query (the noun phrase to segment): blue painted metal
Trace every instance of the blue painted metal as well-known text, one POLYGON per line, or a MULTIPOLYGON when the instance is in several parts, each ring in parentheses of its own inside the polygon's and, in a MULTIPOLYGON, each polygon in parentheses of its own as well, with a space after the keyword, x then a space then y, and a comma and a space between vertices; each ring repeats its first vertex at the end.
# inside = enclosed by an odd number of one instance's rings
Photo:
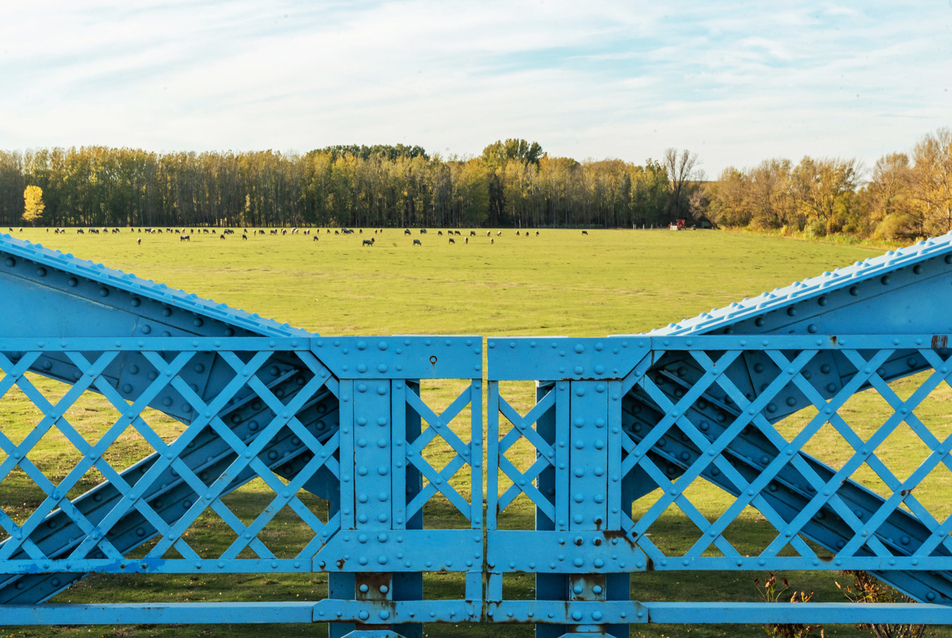
MULTIPOLYGON (((503 491, 492 481, 489 490, 491 517, 487 557, 489 569, 537 572, 537 596, 556 601, 569 600, 576 591, 562 573, 679 569, 867 569, 919 601, 946 601, 952 598, 945 563, 949 552, 948 530, 911 495, 931 469, 944 462, 948 446, 911 415, 920 400, 947 377, 947 336, 952 330, 946 292, 952 280, 949 236, 874 259, 643 335, 601 339, 489 339, 490 403, 490 471, 503 473, 514 482, 503 491), (616 501, 622 524, 609 519, 602 538, 553 534, 547 530, 575 524, 576 509, 597 517, 599 491, 592 491, 586 473, 594 467, 560 461, 559 448, 612 446, 612 429, 605 440, 585 429, 585 438, 575 442, 571 406, 581 399, 574 386, 608 387, 620 380, 623 460, 616 475, 624 495, 616 501), (901 482, 877 457, 874 450, 904 419, 933 452, 914 475, 901 482), (838 411, 854 393, 873 386, 895 412, 871 440, 861 441, 838 411), (777 540, 757 556, 741 555, 722 534, 747 504, 758 508, 778 530, 777 540), (684 556, 668 556, 649 539, 651 526, 672 507, 698 527, 700 538, 684 556), (855 448, 855 457, 838 472, 803 453, 801 447, 827 421, 855 448), (712 525, 683 494, 700 477, 737 496, 735 503, 712 525), (520 495, 530 498, 538 515, 530 553, 525 532, 494 530, 498 515, 520 495), (514 412, 499 394, 498 383, 515 378, 539 382, 538 402, 525 417, 514 412), (790 444, 772 425, 804 407, 816 407, 820 415, 790 444), (891 391, 886 382, 932 368, 938 372, 906 403, 891 391), (536 448, 537 462, 522 476, 504 455, 521 434, 536 448), (848 479, 865 462, 891 490, 889 498, 873 493, 848 479), (631 503, 660 488, 665 493, 635 521, 624 513, 631 503), (622 543, 596 568, 588 543, 622 543), (819 556, 803 539, 813 540, 833 553, 819 556), (498 432, 500 414, 514 425, 509 431, 498 432), (781 556, 779 551, 792 549, 799 556, 781 556)), ((538 636, 555 636, 561 630, 540 629, 538 636)), ((687 613, 680 621, 700 621, 687 613)), ((489 588, 489 604, 498 599, 489 588)))
POLYGON ((331 636, 421 636, 424 622, 536 623, 538 636, 624 636, 630 624, 653 622, 952 622, 952 522, 928 510, 915 491, 936 467, 952 469, 952 439, 935 435, 915 411, 932 391, 950 381, 952 246, 945 236, 650 333, 597 339, 489 338, 485 372, 482 337, 321 337, 9 238, 0 239, 0 292, 9 311, 0 316, 0 400, 15 388, 40 411, 35 427, 20 440, 0 427, 0 484, 31 480, 43 497, 19 515, 0 499, 0 615, 4 624, 214 622, 328 622, 331 636), (662 603, 631 599, 630 579, 647 570, 869 570, 923 604, 907 605, 662 603), (328 573, 329 597, 308 602, 171 604, 59 605, 45 602, 86 574, 93 573, 328 573), (898 427, 908 428, 929 452, 909 477, 896 476, 879 455, 898 427), (880 428, 864 441, 842 408, 854 394, 870 388, 887 406, 880 428), (742 549, 729 531, 747 506, 758 509, 777 534, 765 547, 742 549), (802 450, 821 427, 833 428, 853 451, 841 468, 829 467, 802 450), (59 482, 49 480, 35 456, 53 434, 76 452, 59 482), (115 417, 91 440, 70 409, 93 392, 115 417), (691 502, 690 489, 702 479, 734 495, 730 504, 711 521, 691 502), (126 469, 108 463, 120 437, 133 432, 156 451, 126 469), (230 529, 230 546, 211 552, 193 541, 196 525, 210 515, 230 529), (674 551, 654 531, 673 512, 696 534, 691 548, 674 551), (459 572, 466 588, 454 597, 424 599, 423 579, 441 572, 459 572), (254 480, 274 494, 260 511, 235 511, 228 496, 254 480), (293 550, 276 545, 269 535, 279 517, 292 515, 309 540, 293 550), (505 573, 536 573, 536 600, 513 600, 502 587, 505 573), (424 381, 460 380, 441 412, 428 403, 424 381), (817 412, 790 441, 777 430, 778 421, 807 407, 817 412), (887 383, 926 369, 932 371, 909 398, 899 397, 887 383), (520 503, 535 509, 535 529, 513 528, 506 518, 520 503), (154 423, 157 411, 184 424, 181 433, 167 441, 154 423), (93 470, 107 479, 103 484, 73 499, 76 484, 93 470), (886 487, 878 494, 851 480, 862 466, 886 487), (535 397, 519 396, 509 382, 536 381, 535 397), (66 384, 54 400, 39 375, 66 384), (488 410, 483 451, 484 375, 488 410))

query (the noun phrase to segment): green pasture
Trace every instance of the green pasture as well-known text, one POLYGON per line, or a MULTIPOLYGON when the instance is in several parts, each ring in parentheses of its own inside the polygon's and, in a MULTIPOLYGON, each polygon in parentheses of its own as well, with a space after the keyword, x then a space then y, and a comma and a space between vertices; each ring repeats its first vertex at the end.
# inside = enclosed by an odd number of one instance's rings
MULTIPOLYGON (((436 229, 406 236, 401 228, 342 235, 315 230, 314 234, 252 235, 247 238, 194 231, 188 243, 169 233, 58 234, 42 229, 15 230, 12 235, 324 335, 446 334, 588 336, 639 333, 881 253, 875 249, 713 231, 609 231, 547 230, 462 232, 452 243, 436 229), (374 238, 374 246, 365 248, 361 241, 374 238)), ((327 575, 319 573, 307 576, 93 576, 55 598, 53 602, 309 600, 327 596, 327 575)), ((656 572, 632 577, 632 597, 643 600, 761 600, 753 581, 766 573, 700 573, 656 572)), ((126 636, 215 635, 323 635, 323 626, 234 626, 1 628, 6 634, 33 636, 85 635, 126 636)), ((740 551, 756 551, 774 538, 774 529, 757 511, 748 510, 731 526, 729 539, 740 551)), ((40 413, 22 394, 13 389, 0 402, 3 433, 20 441, 40 413)), ((631 636, 764 636, 761 626, 636 626, 631 636)), ((883 460, 901 479, 911 473, 926 454, 906 427, 898 429, 883 460)), ((696 528, 672 510, 653 529, 653 541, 669 552, 685 551, 697 539, 696 528)), ((884 401, 866 392, 855 397, 841 413, 864 439, 882 422, 884 401)), ((84 397, 66 416, 92 438, 111 423, 111 408, 97 396, 84 397)), ((39 496, 20 472, 4 480, 0 504, 14 519, 28 515, 39 496)), ((787 573, 792 590, 816 590, 815 600, 844 601, 834 582, 848 583, 849 578, 834 573, 787 573)), ((31 458, 52 480, 65 475, 77 453, 54 435, 31 458)), ((949 434, 951 390, 943 385, 917 413, 941 439, 949 434)), ((532 636, 530 627, 461 625, 428 625, 428 636, 532 636)), ((852 450, 827 425, 806 449, 833 466, 844 462, 852 450)), ((939 517, 952 512, 947 497, 951 473, 931 475, 919 497, 939 517)), ((222 523, 208 516, 193 531, 189 543, 211 552, 227 547, 222 523)), ((715 488, 698 485, 687 492, 692 502, 711 520, 727 507, 731 498, 715 488)), ((258 480, 227 498, 233 510, 255 512, 267 503, 267 491, 258 480)), ((431 574, 424 581, 428 598, 462 596, 463 579, 451 574, 431 574)), ((121 469, 149 451, 142 441, 132 435, 111 452, 110 464, 121 469)), ((439 407, 448 403, 463 386, 457 382, 423 384, 424 400, 439 407)), ((459 525, 449 503, 436 499, 425 511, 429 526, 459 525)), ((303 536, 293 517, 277 518, 273 539, 298 547, 303 536)), ((531 384, 505 384, 505 395, 522 413, 530 409, 533 392, 531 384)), ((532 511, 522 500, 505 512, 505 527, 531 528, 532 511)), ((514 574, 506 578, 507 597, 532 597, 533 578, 514 574)), ((156 414, 149 421, 169 439, 178 433, 182 425, 156 414)), ((865 636, 871 633, 848 626, 829 626, 825 636, 865 636)), ((811 415, 802 413, 780 427, 789 438, 811 415)), ((879 492, 885 488, 870 471, 853 476, 879 492)), ((921 376, 895 384, 904 398, 922 381, 921 376)), ((426 449, 434 466, 450 452, 445 445, 426 449)), ((34 380, 50 396, 64 391, 48 380, 34 380)), ((530 448, 513 450, 523 468, 532 461, 530 448)), ((650 496, 635 504, 636 515, 653 502, 650 496)), ((77 494, 99 480, 90 474, 77 494)), ((952 634, 938 627, 935 636, 952 634)))
POLYGON ((121 234, 77 235, 71 229, 59 236, 41 229, 26 229, 13 235, 299 327, 323 334, 451 334, 593 336, 641 332, 877 254, 878 250, 709 231, 591 231, 563 230, 517 231, 480 231, 472 238, 464 228, 453 246, 435 230, 406 237, 402 229, 387 229, 375 236, 371 229, 347 237, 321 231, 317 242, 312 235, 252 235, 244 242, 238 233, 223 240, 212 234, 193 234, 191 242, 180 242, 177 234, 143 235, 124 230, 121 234), (375 238, 375 247, 362 247, 362 240, 375 238), (419 239, 423 246, 413 246, 411 239, 419 239))

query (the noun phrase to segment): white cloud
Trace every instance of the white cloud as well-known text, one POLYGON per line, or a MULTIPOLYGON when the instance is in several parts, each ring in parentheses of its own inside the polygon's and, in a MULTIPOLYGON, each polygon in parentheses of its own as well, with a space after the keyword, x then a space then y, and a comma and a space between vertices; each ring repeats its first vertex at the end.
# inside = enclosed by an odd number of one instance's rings
POLYGON ((710 175, 729 164, 753 165, 768 157, 814 155, 858 156, 870 163, 879 153, 910 148, 921 135, 949 123, 952 103, 952 8, 933 4, 849 3, 762 5, 630 3, 510 0, 475 3, 458 1, 358 2, 159 0, 132 3, 44 1, 11 5, 0 25, 0 77, 11 90, 0 104, 0 148, 97 144, 144 147, 152 150, 307 149, 337 143, 413 143, 441 153, 475 154, 494 139, 516 136, 539 141, 551 153, 579 158, 619 157, 638 162, 671 146, 697 149, 710 175))

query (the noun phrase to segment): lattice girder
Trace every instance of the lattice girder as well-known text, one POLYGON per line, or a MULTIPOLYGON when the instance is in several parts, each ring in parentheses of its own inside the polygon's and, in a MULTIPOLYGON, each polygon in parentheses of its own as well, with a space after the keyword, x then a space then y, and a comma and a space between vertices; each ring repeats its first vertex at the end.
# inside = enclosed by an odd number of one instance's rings
MULTIPOLYGON (((609 527, 605 541, 619 532, 640 552, 612 551, 618 557, 594 570, 582 551, 579 572, 635 571, 649 569, 865 569, 924 601, 944 600, 950 592, 949 520, 938 520, 912 497, 915 483, 946 460, 952 441, 941 441, 915 420, 914 407, 950 375, 944 337, 905 335, 900 337, 841 335, 836 339, 820 336, 765 336, 754 339, 738 336, 624 337, 601 339, 490 339, 491 380, 503 376, 496 370, 512 370, 514 360, 529 362, 530 376, 571 379, 554 385, 619 381, 626 392, 622 411, 624 457, 619 463, 627 496, 615 502, 621 507, 661 486, 661 497, 636 520, 609 527), (901 482, 877 457, 876 449, 900 422, 909 420, 932 453, 914 474, 901 482), (857 437, 837 411, 864 387, 879 390, 891 410, 882 427, 867 442, 857 437), (746 506, 756 507, 777 530, 775 541, 754 556, 742 555, 722 534, 746 506), (694 522, 700 537, 687 552, 669 556, 645 536, 659 516, 670 508, 694 522), (801 448, 823 423, 831 422, 855 450, 842 469, 837 471, 804 453, 801 448), (889 387, 887 360, 895 360, 898 352, 905 362, 913 358, 937 370, 904 402, 889 387), (710 481, 736 497, 731 507, 709 522, 683 493, 697 477, 710 481), (773 408, 780 402, 789 408, 792 395, 819 412, 792 442, 783 438, 772 425, 786 415, 773 408), (860 464, 869 465, 887 486, 896 487, 904 496, 883 497, 849 479, 860 464), (834 389, 810 379, 809 371, 834 361, 841 381, 834 389), (753 392, 747 371, 755 366, 747 358, 772 363, 759 371, 762 384, 753 392), (800 536, 826 546, 832 555, 817 554, 800 536), (780 552, 792 547, 793 557, 780 552), (898 507, 908 500, 909 510, 898 507)), ((562 471, 565 478, 538 482, 549 489, 551 508, 575 492, 579 474, 562 471)), ((516 569, 539 572, 541 589, 550 558, 537 542, 532 552, 522 551, 516 569)), ((496 532, 507 536, 504 546, 523 547, 513 532, 496 532)), ((551 517, 546 513, 538 530, 550 529, 551 517)), ((564 583, 545 589, 550 596, 564 589, 564 583)), ((577 539, 581 548, 600 537, 577 539)), ((491 409, 504 403, 504 397, 491 400, 491 409)), ((573 571, 572 565, 559 565, 559 571, 573 571)), ((490 545, 489 560, 499 555, 490 545)), ((561 551, 567 563, 573 552, 561 551)), ((906 363, 900 377, 913 368, 906 363)))
MULTIPOLYGON (((705 467, 703 477, 740 497, 725 515, 727 522, 746 504, 757 505, 757 499, 775 509, 785 524, 774 522, 783 535, 764 551, 766 556, 773 556, 801 532, 839 556, 869 556, 860 568, 873 572, 900 589, 923 600, 939 600, 951 591, 948 576, 924 573, 915 568, 929 555, 919 548, 949 556, 948 530, 916 503, 909 486, 903 488, 875 456, 875 448, 910 411, 882 381, 883 369, 874 364, 891 356, 897 348, 932 342, 921 337, 893 338, 852 336, 840 339, 835 353, 853 360, 855 373, 834 394, 812 386, 801 373, 806 364, 789 365, 781 350, 767 351, 783 365, 782 373, 818 408, 818 414, 796 439, 788 443, 771 427, 778 419, 766 408, 775 397, 766 389, 752 402, 734 386, 731 391, 733 401, 723 402, 708 394, 703 404, 693 403, 684 420, 706 425, 705 440, 716 441, 725 431, 723 423, 745 425, 742 436, 730 437, 729 462, 745 478, 739 485, 714 466, 705 467), (851 442, 857 449, 852 459, 838 472, 799 450, 826 420, 837 425, 843 432, 851 432, 836 411, 856 392, 875 383, 896 409, 872 439, 864 442, 853 436, 851 442), (882 497, 848 479, 860 463, 868 464, 906 495, 887 504, 882 497), (876 570, 884 565, 906 564, 912 571, 881 574, 876 570), (869 358, 847 347, 847 342, 868 352, 877 346, 882 349, 869 358), (913 513, 897 508, 907 498, 913 513), (855 533, 865 529, 871 537, 861 540, 855 533)), ((648 435, 675 401, 675 388, 689 387, 691 382, 670 374, 662 376, 671 400, 656 402, 634 389, 626 402, 626 428, 637 441, 648 435)), ((681 477, 693 460, 708 452, 703 443, 685 442, 674 436, 665 437, 663 446, 656 445, 660 438, 655 434, 651 454, 661 459, 670 478, 681 477)), ((842 559, 823 560, 804 550, 802 561, 789 560, 786 568, 837 569, 842 559)), ((945 365, 942 352, 924 348, 906 350, 941 367, 945 365)), ((947 370, 935 373, 917 393, 927 392, 949 374, 947 370)), ((691 350, 688 338, 666 339, 668 348, 691 350)), ((734 340, 739 347, 742 337, 711 337, 704 340, 712 350, 719 350, 718 340, 734 340)), ((938 451, 919 472, 919 479, 946 456, 938 451)), ((784 337, 770 337, 768 342, 785 349, 784 337)), ((663 393, 650 379, 642 380, 652 388, 656 398, 663 393)), ((941 451, 942 443, 933 437, 926 444, 941 451)), ((928 562, 937 569, 943 569, 933 553, 928 562)), ((829 346, 820 340, 813 343, 818 352, 829 346)), ((719 535, 724 523, 709 530, 719 535)), ((647 483, 641 491, 654 489, 647 483)), ((755 347, 763 349, 762 340, 755 347)), ((675 362, 683 368, 684 360, 675 362)))
MULTIPOLYGON (((86 548, 76 546, 77 521, 90 520, 89 525, 105 525, 110 533, 101 539, 121 555, 152 539, 163 527, 162 521, 177 519, 184 503, 194 504, 197 493, 208 491, 201 477, 221 477, 235 462, 237 441, 254 441, 262 430, 260 426, 274 418, 275 412, 257 396, 268 387, 262 382, 255 397, 237 404, 230 402, 226 391, 217 396, 220 406, 206 404, 185 385, 181 389, 194 403, 196 412, 210 414, 193 421, 190 436, 169 447, 150 430, 137 413, 148 401, 148 393, 130 405, 116 395, 109 398, 130 417, 121 417, 118 425, 137 429, 158 451, 120 474, 112 473, 113 479, 71 502, 58 502, 59 509, 44 517, 40 511, 32 520, 29 541, 42 551, 50 572, 69 559, 75 572, 58 574, 54 577, 31 574, 4 577, 0 596, 12 603, 43 600, 76 579, 90 560, 108 566, 110 559, 89 545, 92 537, 85 537, 86 548), (121 505, 135 491, 135 506, 121 505), (230 443, 222 436, 227 430, 234 438, 230 443)), ((296 418, 260 450, 261 461, 280 475, 294 479, 312 459, 321 441, 329 439, 337 428, 336 406, 327 399, 333 397, 316 375, 311 380, 312 388, 301 394, 308 381, 296 374, 277 378, 270 387, 292 403, 296 396, 307 396, 303 404, 295 407, 296 418)), ((228 481, 227 492, 235 489, 262 472, 240 471, 228 481)), ((0 551, 14 562, 22 554, 14 538, 0 546, 0 551)), ((127 567, 131 571, 162 570, 165 566, 148 560, 127 567)), ((101 470, 105 469, 101 442, 90 460, 82 459, 81 464, 93 463, 101 470)), ((336 459, 329 454, 322 461, 331 478, 339 472, 336 459)), ((120 353, 122 345, 138 349, 144 357, 159 355, 143 350, 139 342, 114 345, 120 353)), ((235 392, 247 386, 249 379, 234 372, 235 392)), ((161 376, 152 385, 159 386, 174 378, 161 376)), ((100 390, 107 396, 118 394, 108 385, 100 390)), ((23 571, 37 571, 25 563, 23 571)), ((69 490, 59 488, 60 498, 69 490)), ((197 352, 201 345, 189 344, 197 352)), ((263 352, 265 362, 270 352, 263 352)), ((273 402, 277 398, 268 390, 273 402)))
MULTIPOLYGON (((919 491, 931 476, 952 471, 952 435, 936 435, 917 410, 952 379, 948 336, 952 331, 952 237, 946 235, 643 335, 600 339, 489 339, 488 520, 482 523, 482 339, 478 337, 320 337, 16 240, 0 238, 0 289, 8 310, 0 318, 0 392, 24 397, 43 414, 23 439, 0 433, 0 479, 15 473, 43 495, 34 509, 9 516, 0 503, 0 599, 6 618, 27 622, 63 617, 56 606, 36 605, 88 572, 329 572, 330 597, 306 607, 277 603, 269 607, 282 622, 331 622, 333 637, 352 631, 417 636, 421 619, 540 622, 539 636, 627 634, 628 623, 723 618, 702 603, 642 603, 629 600, 629 573, 651 570, 865 569, 926 604, 859 612, 849 606, 730 607, 737 622, 778 622, 832 618, 851 623, 877 614, 945 623, 952 618, 944 602, 952 599, 952 518, 933 512, 919 491), (284 514, 314 533, 290 558, 279 558, 262 535, 284 514), (465 573, 467 591, 463 600, 422 600, 421 572, 443 570, 465 573), (68 410, 92 391, 117 417, 88 441, 68 410), (205 514, 213 516, 235 537, 209 559, 183 536, 205 514), (846 408, 851 397, 871 389, 888 412, 874 433, 859 435, 846 408), (74 467, 55 481, 46 477, 33 451, 52 437, 73 445, 74 467), (753 552, 731 535, 746 509, 755 507, 776 533, 753 552), (156 451, 129 468, 115 467, 103 456, 125 431, 156 451), (897 475, 884 450, 898 434, 915 439, 923 459, 917 469, 897 475), (498 514, 525 494, 536 511, 536 530, 497 530, 498 514), (438 411, 422 399, 418 379, 462 379, 467 386, 438 411), (506 601, 502 589, 503 572, 537 573, 537 601, 506 601), (498 389, 505 380, 536 380, 536 406, 521 415, 498 389), (847 456, 833 468, 803 451, 823 430, 846 446, 847 456), (268 495, 262 511, 238 513, 227 495, 255 478, 268 495), (650 532, 668 512, 684 521, 690 540, 676 552, 650 532), (461 529, 426 529, 423 506, 437 498, 463 519, 461 529), (703 478, 733 498, 713 515, 690 491, 703 478), (185 423, 184 432, 168 442, 150 424, 152 409, 185 423), (794 435, 782 436, 776 423, 805 408, 818 411, 794 435), (913 393, 903 399, 888 383, 930 369, 913 393), (46 398, 35 374, 68 384, 60 398, 46 398), (69 502, 66 494, 95 473, 107 482, 69 502), (327 500, 327 516, 313 512, 304 490, 327 500), (527 445, 536 451, 529 463, 512 457, 527 445), (146 542, 154 543, 133 561, 127 553, 146 542), (861 472, 881 493, 859 485, 861 472), (501 417, 515 426, 500 434, 501 417), (468 420, 469 437, 457 425, 468 420)), ((83 618, 140 622, 173 606, 83 608, 83 618)), ((187 606, 174 608, 177 622, 202 616, 187 606)))

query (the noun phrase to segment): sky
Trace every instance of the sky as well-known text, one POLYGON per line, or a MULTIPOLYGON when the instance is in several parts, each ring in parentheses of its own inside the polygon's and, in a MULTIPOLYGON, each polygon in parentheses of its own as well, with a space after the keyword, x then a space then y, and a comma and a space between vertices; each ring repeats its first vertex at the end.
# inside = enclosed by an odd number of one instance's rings
POLYGON ((272 150, 297 153, 336 144, 409 144, 445 158, 475 156, 496 139, 521 138, 538 142, 549 155, 598 160, 612 157, 635 163, 660 158, 666 148, 690 149, 709 179, 729 166, 750 167, 770 158, 835 157, 857 159, 870 168, 884 153, 909 152, 922 137, 952 124, 952 1, 772 2, 573 0, 414 0, 395 2, 364 0, 33 0, 4 3, 0 17, 0 150, 82 146, 135 147, 157 152, 272 150))

